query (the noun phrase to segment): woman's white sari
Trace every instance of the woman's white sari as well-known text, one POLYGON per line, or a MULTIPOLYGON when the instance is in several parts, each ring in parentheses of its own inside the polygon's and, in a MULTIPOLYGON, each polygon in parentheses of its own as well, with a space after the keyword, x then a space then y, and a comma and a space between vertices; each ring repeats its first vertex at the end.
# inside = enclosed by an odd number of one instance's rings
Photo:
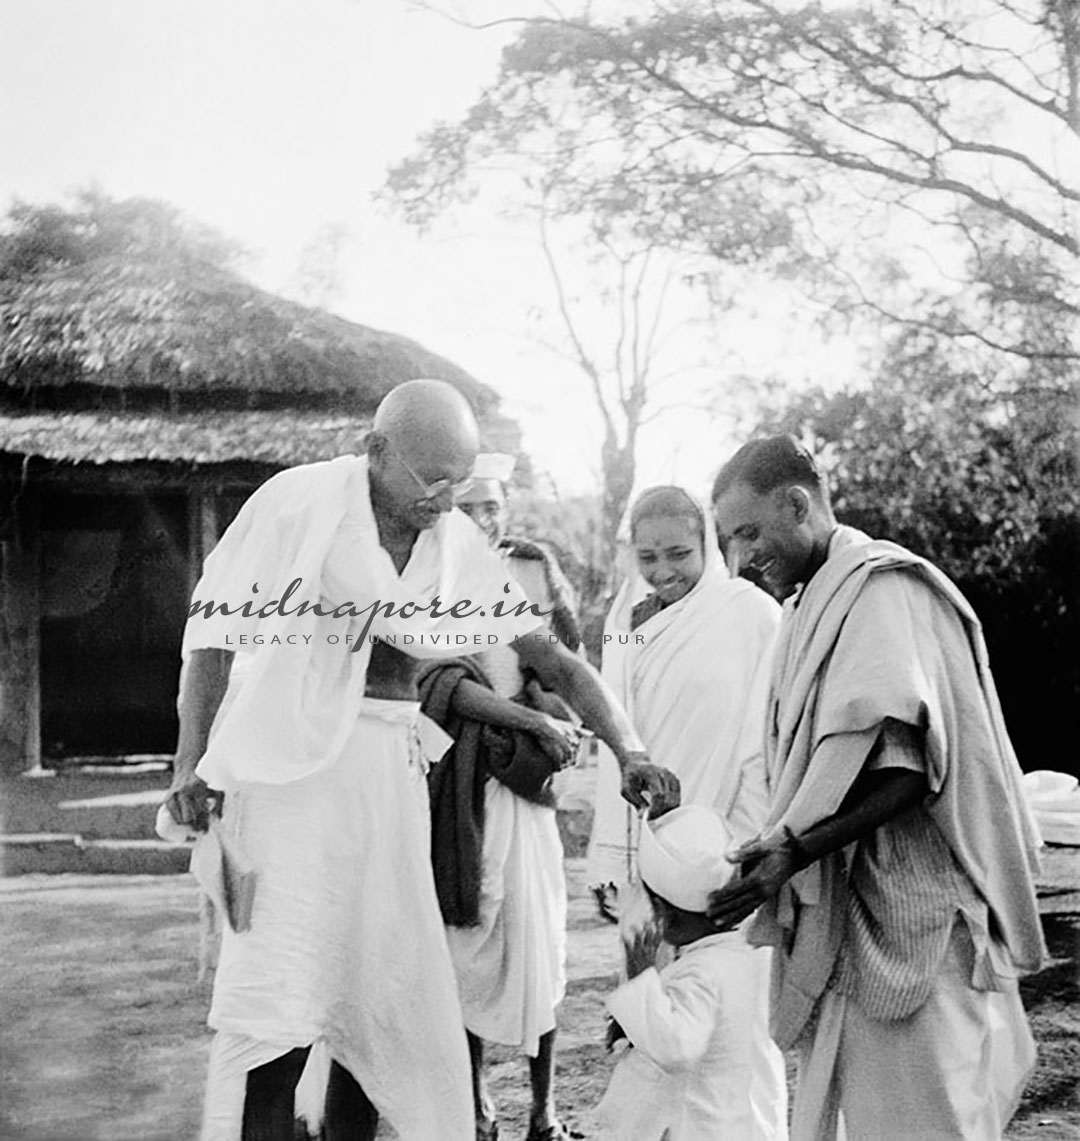
MULTIPOLYGON (((684 598, 661 610, 632 632, 631 616, 634 605, 648 595, 648 586, 635 572, 621 588, 606 623, 602 673, 630 715, 653 761, 670 769, 680 778, 683 802, 710 806, 727 820, 737 843, 756 835, 765 819, 764 716, 773 645, 781 608, 760 589, 744 580, 730 578, 721 560, 711 521, 699 504, 705 531, 705 568, 699 581, 684 598)), ((595 815, 588 865, 589 883, 625 883, 635 878, 634 863, 639 821, 621 795, 618 767, 612 754, 601 746, 595 815)))
MULTIPOLYGON (((654 763, 666 766, 680 778, 683 802, 709 806, 726 820, 736 844, 759 834, 768 808, 763 750, 765 713, 775 638, 781 609, 767 594, 743 579, 730 580, 721 561, 711 520, 698 504, 704 528, 705 566, 701 579, 684 598, 653 615, 635 630, 630 630, 633 605, 648 594, 640 575, 632 576, 615 601, 605 632, 604 676, 626 707, 654 763)), ((644 893, 624 886, 635 881, 639 817, 621 797, 618 768, 613 756, 602 749, 598 777, 596 814, 587 870, 591 884, 614 883, 620 887, 620 925, 626 933, 644 893)), ((752 1099, 763 1107, 761 1121, 777 1122, 778 1134, 763 1126, 753 1136, 786 1136, 786 1089, 783 1058, 768 1034, 767 992, 771 952, 759 948, 747 985, 761 989, 751 1004, 756 1014, 736 1032, 732 1047, 751 1069, 752 1099)))

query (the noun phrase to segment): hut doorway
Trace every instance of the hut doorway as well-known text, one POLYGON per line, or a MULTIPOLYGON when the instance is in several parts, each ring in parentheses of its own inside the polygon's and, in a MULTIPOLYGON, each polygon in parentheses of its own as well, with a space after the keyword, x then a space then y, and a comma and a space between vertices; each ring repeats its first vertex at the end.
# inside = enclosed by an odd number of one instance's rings
POLYGON ((177 729, 175 702, 179 668, 179 651, 191 582, 188 497, 183 494, 140 493, 100 495, 45 491, 41 505, 40 679, 42 764, 53 767, 69 758, 96 758, 173 753, 177 729))

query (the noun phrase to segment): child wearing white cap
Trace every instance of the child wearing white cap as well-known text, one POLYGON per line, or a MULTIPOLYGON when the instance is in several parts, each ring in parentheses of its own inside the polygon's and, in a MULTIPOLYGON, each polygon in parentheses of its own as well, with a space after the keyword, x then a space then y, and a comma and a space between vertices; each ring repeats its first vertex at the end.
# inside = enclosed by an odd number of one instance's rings
POLYGON ((704 806, 686 805, 665 814, 641 829, 638 872, 652 900, 663 940, 674 948, 674 960, 659 971, 651 964, 656 948, 643 936, 627 949, 629 980, 610 996, 607 1007, 631 1045, 616 1067, 598 1113, 603 1138, 613 1141, 779 1141, 787 1138, 786 1098, 776 1098, 776 1088, 784 1090, 782 1054, 770 1040, 763 1046, 752 1028, 761 1021, 768 990, 758 983, 761 960, 739 930, 719 934, 705 913, 708 896, 729 880, 734 868, 724 857, 732 842, 723 820, 704 806))

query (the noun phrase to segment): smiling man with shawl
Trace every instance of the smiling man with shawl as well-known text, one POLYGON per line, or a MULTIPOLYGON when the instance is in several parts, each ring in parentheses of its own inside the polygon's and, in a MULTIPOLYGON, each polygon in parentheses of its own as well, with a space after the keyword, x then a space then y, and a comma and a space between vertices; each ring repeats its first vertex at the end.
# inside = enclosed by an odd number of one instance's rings
MULTIPOLYGON (((501 643, 538 628, 540 618, 515 608, 526 601, 478 530, 451 505, 471 473, 477 450, 477 426, 466 400, 442 381, 411 381, 393 390, 378 408, 366 454, 283 471, 253 494, 206 562, 185 634, 178 751, 167 809, 178 823, 205 831, 211 807, 224 805, 219 829, 254 870, 255 888, 250 923, 225 930, 209 1020, 214 1030, 202 1137, 207 1141, 292 1141, 295 1086, 316 1042, 333 1058, 326 1098, 326 1136, 338 1139, 372 1139, 380 1114, 408 1141, 472 1141, 474 1129, 465 1034, 430 868, 425 772, 450 742, 418 713, 415 657, 459 655, 460 640, 501 643)), ((628 796, 671 796, 672 782, 647 761, 622 713, 586 667, 542 641, 514 643, 551 689, 574 689, 587 720, 615 746, 625 766, 628 796)))
MULTIPOLYGON (((765 821, 767 802, 763 756, 764 712, 772 649, 781 609, 766 593, 744 579, 730 578, 721 559, 711 519, 700 504, 682 488, 659 485, 640 494, 631 511, 631 538, 638 571, 622 589, 606 628, 604 675, 626 708, 652 758, 678 775, 684 804, 705 806, 720 815, 737 844, 758 835, 765 821)), ((768 1036, 769 952, 762 949, 756 956, 754 1017, 746 1024, 746 1041, 739 1045, 753 1078, 747 1087, 746 1126, 737 1141, 786 1138, 786 1089, 782 1056, 768 1036)), ((589 878, 592 883, 616 882, 623 902, 630 898, 624 886, 635 879, 640 820, 619 796, 618 768, 605 756, 598 776, 597 809, 589 857, 589 878)))
POLYGON ((836 524, 816 464, 790 436, 751 441, 721 471, 713 488, 717 526, 730 563, 753 566, 786 602, 770 691, 766 753, 772 807, 761 836, 732 857, 744 863, 744 876, 713 895, 709 913, 722 930, 739 923, 760 906, 750 938, 775 947, 771 1027, 778 1042, 799 1052, 792 1137, 807 1141, 963 1138, 978 1141, 1001 1137, 1034 1061, 1034 1046, 1017 990, 1016 976, 1039 969, 1044 950, 1033 885, 1038 845, 1021 793, 1020 771, 1005 730, 978 619, 944 574, 903 548, 836 524))

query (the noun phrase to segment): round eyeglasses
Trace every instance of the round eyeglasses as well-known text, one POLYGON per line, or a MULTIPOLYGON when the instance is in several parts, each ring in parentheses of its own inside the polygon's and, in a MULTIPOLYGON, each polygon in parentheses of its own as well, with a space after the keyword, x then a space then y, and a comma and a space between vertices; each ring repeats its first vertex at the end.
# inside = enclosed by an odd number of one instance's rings
POLYGON ((461 479, 444 478, 431 482, 423 480, 396 448, 388 442, 388 448, 401 465, 413 479, 421 490, 422 494, 419 498, 423 501, 432 501, 448 491, 455 497, 463 494, 472 486, 473 478, 471 474, 461 479))

